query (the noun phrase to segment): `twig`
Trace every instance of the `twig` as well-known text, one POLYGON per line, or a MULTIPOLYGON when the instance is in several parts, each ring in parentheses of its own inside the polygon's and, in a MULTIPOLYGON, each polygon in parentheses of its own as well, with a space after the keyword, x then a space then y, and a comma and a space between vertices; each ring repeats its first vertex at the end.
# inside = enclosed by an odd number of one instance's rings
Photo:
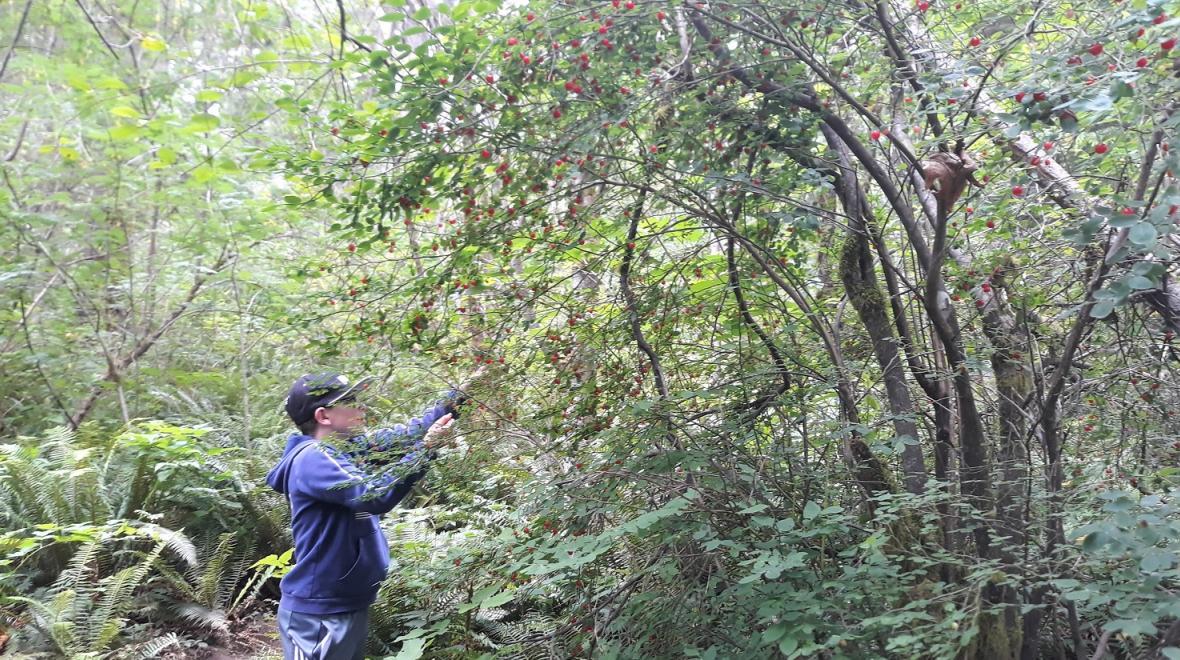
POLYGON ((79 424, 71 415, 47 375, 44 371, 31 340, 31 336, 27 322, 28 318, 22 295, 18 300, 21 313, 21 326, 27 348, 37 371, 44 381, 51 396, 66 418, 71 430, 77 430, 79 424))
POLYGON ((14 36, 4 57, 2 62, 0 62, 0 79, 2 79, 15 48, 21 37, 32 4, 32 0, 27 0, 25 5, 14 36))
POLYGON ((102 33, 98 26, 94 21, 90 14, 80 0, 75 0, 76 5, 80 8, 89 23, 112 56, 117 61, 121 61, 117 53, 114 48, 102 33))
POLYGON ((1094 654, 1091 656, 1090 660, 1100 660, 1105 654, 1107 645, 1113 631, 1110 629, 1106 629, 1102 634, 1098 640, 1094 654))
POLYGON ((4 162, 10 162, 14 160, 18 154, 23 142, 30 121, 27 118, 22 124, 15 143, 9 154, 4 158, 4 162))
POLYGON ((337 0, 336 4, 339 12, 340 34, 341 39, 340 58, 343 59, 344 53, 344 42, 348 42, 352 43, 361 49, 367 52, 372 52, 370 48, 349 35, 346 29, 346 15, 343 0, 337 0))

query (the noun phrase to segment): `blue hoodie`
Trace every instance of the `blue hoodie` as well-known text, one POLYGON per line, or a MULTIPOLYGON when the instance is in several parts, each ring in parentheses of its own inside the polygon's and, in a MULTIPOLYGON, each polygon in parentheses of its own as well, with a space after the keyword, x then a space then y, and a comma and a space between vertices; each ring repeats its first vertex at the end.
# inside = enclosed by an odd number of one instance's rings
POLYGON ((287 496, 291 506, 295 565, 281 580, 282 606, 290 611, 311 614, 335 614, 363 610, 373 603, 389 564, 389 546, 378 523, 381 515, 393 509, 425 474, 427 460, 434 456, 423 456, 423 435, 436 420, 448 413, 454 414, 455 393, 427 409, 422 417, 350 441, 359 449, 345 452, 302 434, 291 435, 279 463, 267 474, 267 484, 287 496), (366 475, 360 467, 369 451, 399 451, 407 451, 399 463, 410 467, 421 464, 420 469, 401 476, 386 473, 376 477, 366 475))

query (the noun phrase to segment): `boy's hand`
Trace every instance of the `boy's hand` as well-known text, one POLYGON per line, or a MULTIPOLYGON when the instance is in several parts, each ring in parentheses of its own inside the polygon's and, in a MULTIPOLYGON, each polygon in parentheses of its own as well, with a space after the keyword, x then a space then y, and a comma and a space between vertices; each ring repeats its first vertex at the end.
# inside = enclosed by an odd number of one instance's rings
POLYGON ((453 440, 454 432, 453 416, 449 413, 440 418, 429 428, 424 437, 424 445, 427 449, 431 449, 448 444, 453 440))

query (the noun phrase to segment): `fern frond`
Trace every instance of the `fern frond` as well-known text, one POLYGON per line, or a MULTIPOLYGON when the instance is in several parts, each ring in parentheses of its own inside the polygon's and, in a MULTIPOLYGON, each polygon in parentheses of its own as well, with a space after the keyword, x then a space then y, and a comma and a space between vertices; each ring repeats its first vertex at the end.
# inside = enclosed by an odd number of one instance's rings
POLYGON ((9 597, 8 601, 25 604, 32 615, 32 625, 47 637, 65 657, 74 657, 77 651, 76 634, 76 625, 69 615, 75 610, 76 594, 73 590, 64 589, 57 592, 49 602, 43 602, 27 597, 9 597))
POLYGON ((159 539, 164 543, 165 547, 190 566, 196 566, 198 562, 198 553, 195 545, 182 531, 174 530, 152 523, 141 523, 140 528, 155 538, 159 539))
POLYGON ((276 566, 265 566, 255 571, 232 602, 228 611, 231 615, 247 608, 253 603, 267 582, 277 571, 276 566))
POLYGON ((145 660, 156 657, 164 650, 174 646, 180 646, 185 639, 173 631, 155 638, 143 644, 136 649, 135 655, 131 657, 137 660, 145 660))
POLYGON ((134 590, 141 585, 154 566, 167 544, 162 538, 147 555, 138 563, 128 567, 102 580, 102 597, 90 613, 84 633, 88 641, 87 647, 92 651, 97 652, 106 649, 122 627, 122 617, 130 607, 134 590))
POLYGON ((98 556, 101 549, 100 542, 92 541, 78 547, 68 565, 58 576, 50 590, 52 594, 65 589, 74 589, 84 582, 86 576, 94 574, 98 556))
MULTIPOLYGON (((235 535, 231 533, 222 533, 215 548, 206 559, 203 568, 198 577, 196 589, 199 604, 212 608, 219 606, 225 598, 222 589, 224 573, 227 566, 232 566, 232 560, 236 545, 235 535)), ((236 582, 238 576, 234 575, 232 580, 236 582)))
POLYGON ((174 608, 180 618, 199 628, 207 629, 222 633, 228 633, 229 628, 228 619, 225 611, 211 608, 192 602, 178 605, 174 608))
POLYGON ((189 578, 162 562, 157 566, 157 570, 162 578, 167 582, 169 586, 175 590, 187 601, 196 601, 198 597, 197 593, 192 583, 189 578))

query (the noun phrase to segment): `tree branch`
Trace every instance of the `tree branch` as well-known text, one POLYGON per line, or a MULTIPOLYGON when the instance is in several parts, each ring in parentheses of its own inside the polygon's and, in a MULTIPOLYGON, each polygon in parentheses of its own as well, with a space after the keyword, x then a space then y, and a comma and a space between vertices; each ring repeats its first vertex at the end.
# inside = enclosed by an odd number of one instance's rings
POLYGON ((2 61, 0 61, 0 79, 2 79, 16 46, 22 35, 30 10, 32 4, 32 0, 27 0, 23 9, 21 17, 19 20, 15 34, 12 41, 9 46, 2 61))

